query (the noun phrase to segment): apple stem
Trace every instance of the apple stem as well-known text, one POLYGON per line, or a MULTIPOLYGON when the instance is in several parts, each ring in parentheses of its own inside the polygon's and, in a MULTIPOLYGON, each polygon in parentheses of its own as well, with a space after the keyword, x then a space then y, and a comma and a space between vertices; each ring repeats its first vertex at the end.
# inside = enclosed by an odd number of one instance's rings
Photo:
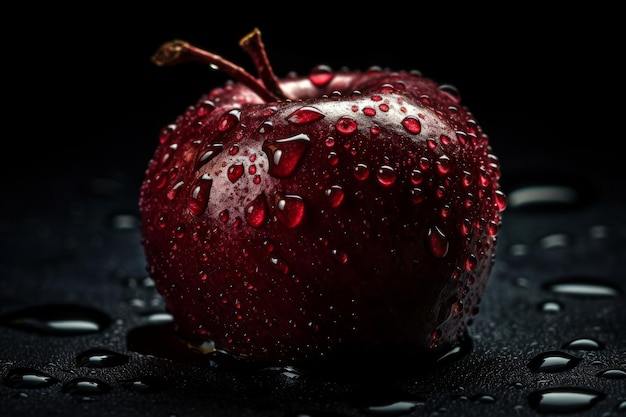
POLYGON ((281 99, 292 99, 291 97, 287 97, 286 93, 280 88, 279 82, 273 71, 266 52, 265 46, 261 38, 261 33, 258 28, 254 28, 252 32, 251 32, 240 40, 239 44, 248 54, 252 59, 258 75, 260 79, 268 90, 281 99))
MULTIPOLYGON (((225 59, 220 56, 196 47, 182 40, 173 40, 163 44, 151 58, 152 62, 159 66, 172 65, 184 62, 195 61, 205 63, 223 72, 236 81, 240 82, 249 88, 261 98, 265 101, 276 101, 286 96, 278 95, 271 91, 260 81, 255 78, 241 67, 225 59)), ((274 85, 273 90, 278 88, 274 85)), ((270 68, 270 79, 272 74, 270 68)))

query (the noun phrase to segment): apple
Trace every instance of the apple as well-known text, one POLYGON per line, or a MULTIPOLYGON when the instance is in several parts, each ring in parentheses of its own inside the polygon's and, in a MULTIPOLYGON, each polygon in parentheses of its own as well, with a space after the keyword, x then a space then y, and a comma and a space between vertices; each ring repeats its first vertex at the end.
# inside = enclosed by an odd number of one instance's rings
POLYGON ((464 341, 491 274, 506 197, 500 187, 500 164, 484 132, 453 86, 436 82, 415 71, 396 71, 379 68, 334 71, 321 64, 305 75, 290 74, 278 79, 271 68, 258 28, 239 41, 254 63, 258 78, 220 56, 179 40, 164 43, 151 59, 160 66, 190 61, 202 62, 228 75, 232 80, 204 94, 161 131, 154 155, 149 161, 139 198, 142 236, 148 271, 173 317, 177 331, 184 340, 203 341, 237 359, 304 367, 387 352, 414 357, 431 357, 464 341))

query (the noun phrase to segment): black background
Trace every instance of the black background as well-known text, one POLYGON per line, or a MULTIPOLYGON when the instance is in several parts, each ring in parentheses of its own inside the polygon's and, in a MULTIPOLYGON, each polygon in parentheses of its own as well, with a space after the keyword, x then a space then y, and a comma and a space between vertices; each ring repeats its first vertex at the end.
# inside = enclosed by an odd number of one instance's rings
MULTIPOLYGON (((238 45, 239 39, 257 26, 261 31, 276 74, 281 77, 291 71, 306 73, 316 64, 363 69, 373 65, 398 69, 416 69, 440 82, 454 84, 504 159, 511 150, 515 155, 541 153, 587 165, 581 169, 598 169, 604 158, 614 162, 612 147, 621 143, 622 111, 618 103, 623 92, 623 49, 617 12, 608 8, 563 8, 549 9, 524 2, 481 8, 468 2, 462 6, 439 2, 373 4, 328 2, 289 3, 282 6, 263 1, 246 5, 234 2, 177 2, 139 7, 106 2, 75 6, 58 5, 16 6, 13 12, 4 14, 5 30, 11 24, 3 45, 4 78, 5 152, 17 155, 10 171, 16 176, 23 164, 45 162, 45 170, 75 159, 99 161, 105 158, 129 159, 124 163, 144 165, 156 143, 157 131, 208 90, 223 83, 227 78, 201 64, 189 63, 167 68, 155 66, 149 58, 163 42, 179 38, 221 55, 253 72, 250 59, 238 45), (601 159, 587 161, 590 154, 601 159)), ((607 162, 603 169, 614 169, 607 162)), ((31 174, 27 168, 21 175, 31 174)))

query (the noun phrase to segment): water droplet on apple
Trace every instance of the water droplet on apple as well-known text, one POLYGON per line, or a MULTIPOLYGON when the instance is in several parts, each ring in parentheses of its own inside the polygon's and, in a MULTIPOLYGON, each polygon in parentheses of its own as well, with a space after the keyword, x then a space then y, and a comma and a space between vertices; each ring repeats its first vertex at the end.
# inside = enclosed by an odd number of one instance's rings
POLYGON ((176 124, 170 124, 164 127, 163 127, 159 133, 159 140, 161 144, 162 144, 168 141, 171 137, 176 128, 176 124))
POLYGON ((263 151, 268 155, 269 165, 269 174, 274 177, 283 179, 290 177, 302 161, 304 156, 310 145, 310 138, 304 134, 299 134, 294 136, 282 139, 274 140, 271 139, 265 140, 262 146, 263 151))
POLYGON ((386 165, 382 165, 378 170, 376 175, 379 183, 384 186, 391 186, 395 181, 397 177, 397 174, 393 167, 386 165))
POLYGON ((465 261, 464 266, 467 271, 471 271, 475 269, 478 263, 476 255, 472 253, 471 253, 466 257, 465 261))
POLYGON ((410 194, 411 202, 414 204, 418 204, 422 202, 424 198, 424 195, 422 189, 418 187, 414 187, 416 188, 411 189, 410 194))
POLYGON ((319 120, 325 117, 324 113, 318 109, 314 107, 310 106, 305 106, 296 110, 290 114, 285 118, 289 122, 294 124, 301 125, 311 123, 319 120))
POLYGON ((421 123, 417 117, 413 116, 408 116, 402 120, 401 123, 405 128, 407 131, 413 134, 417 134, 421 132, 421 123))
POLYGON ((325 194, 328 199, 330 203, 331 207, 335 208, 339 206, 342 202, 344 198, 344 192, 341 186, 337 185, 334 185, 327 189, 326 188, 325 194))
POLYGON ((276 199, 276 210, 275 215, 279 222, 289 228, 297 227, 303 220, 305 212, 305 206, 304 201, 301 196, 293 194, 287 194, 285 195, 277 194, 276 199))
POLYGON ((222 132, 228 131, 238 124, 240 117, 241 111, 238 109, 232 109, 222 115, 218 121, 217 126, 218 130, 222 132))
POLYGON ((211 177, 207 174, 203 174, 200 178, 198 178, 192 187, 191 190, 188 201, 188 208, 192 214, 197 216, 203 213, 207 208, 213 181, 211 177))
POLYGON ((440 156, 436 163, 437 168, 437 172, 441 175, 445 175, 449 172, 451 167, 451 163, 450 158, 445 155, 441 155, 443 156, 440 156))
POLYGON ((349 135, 353 133, 357 130, 358 125, 356 121, 349 117, 345 116, 340 118, 339 118, 335 125, 338 132, 342 135, 349 135))
POLYGON ((459 103, 461 99, 461 96, 459 90, 454 86, 450 84, 441 84, 438 89, 447 95, 451 98, 457 103, 459 103))
POLYGON ((229 220, 230 214, 228 209, 225 209, 221 211, 218 216, 219 220, 223 223, 225 223, 229 220))
POLYGON ((244 210, 245 214, 245 218, 248 224, 255 228, 259 227, 266 221, 268 208, 265 194, 261 193, 256 197, 246 206, 244 210))
POLYGON ((206 149, 199 153, 198 159, 196 160, 195 169, 197 170, 213 159, 215 156, 221 152, 223 148, 223 144, 219 143, 211 143, 206 149))
POLYGON ((215 108, 215 106, 214 102, 208 99, 204 99, 199 102, 196 107, 197 107, 197 113, 196 111, 197 116, 202 117, 206 116, 207 115, 212 112, 215 108))
POLYGON ((358 163, 354 168, 354 175, 356 179, 361 181, 365 180, 369 177, 370 171, 366 164, 358 163))
POLYGON ((376 111, 374 108, 370 107, 366 107, 362 110, 365 115, 372 117, 376 115, 376 111))
POLYGON ((427 235, 427 239, 428 247, 431 253, 436 257, 441 258, 445 257, 448 251, 449 247, 449 242, 447 238, 443 232, 436 226, 429 228, 427 235))
POLYGON ((228 169, 227 172, 227 177, 231 183, 235 183, 243 174, 244 170, 243 163, 240 162, 232 164, 228 169))
POLYGON ((327 85, 331 82, 334 77, 333 71, 329 66, 323 65, 319 65, 314 67, 309 74, 309 79, 311 83, 317 87, 322 87, 327 85))

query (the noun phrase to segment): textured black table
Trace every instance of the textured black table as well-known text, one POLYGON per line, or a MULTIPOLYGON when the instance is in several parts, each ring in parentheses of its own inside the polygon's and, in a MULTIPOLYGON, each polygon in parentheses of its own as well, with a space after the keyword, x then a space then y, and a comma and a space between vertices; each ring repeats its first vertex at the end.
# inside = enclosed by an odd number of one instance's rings
MULTIPOLYGON (((598 49, 558 49, 557 55, 517 66, 513 59, 533 51, 521 42, 496 61, 484 62, 486 73, 470 66, 431 65, 440 52, 426 49, 418 61, 403 55, 389 66, 413 62, 428 75, 456 83, 490 135, 503 167, 503 183, 511 204, 505 212, 495 267, 479 312, 469 330, 468 343, 427 371, 408 371, 397 364, 384 375, 368 371, 368 363, 354 375, 311 375, 291 368, 245 369, 183 349, 146 272, 138 227, 138 190, 160 126, 172 119, 206 89, 221 82, 217 75, 195 66, 176 69, 154 69, 146 59, 158 44, 175 36, 207 40, 202 45, 218 44, 214 39, 182 24, 167 26, 163 17, 138 34, 123 24, 113 39, 121 49, 102 50, 105 36, 97 37, 90 53, 67 63, 70 54, 62 55, 67 68, 32 81, 28 94, 20 97, 10 139, 21 151, 3 151, 0 241, 0 416, 275 416, 279 417, 436 416, 522 416, 555 415, 619 417, 626 414, 626 199, 621 159, 614 146, 624 139, 614 106, 601 111, 592 106, 606 91, 597 84, 589 88, 558 82, 554 77, 575 68, 616 93, 612 79, 589 75, 590 61, 572 62, 580 56, 602 57, 598 49), (538 69, 538 62, 544 62, 548 80, 529 70, 538 69), (87 83, 74 77, 83 70, 92 75, 87 83), (502 106, 498 100, 512 98, 516 105, 502 106), (98 60, 121 52, 119 60, 98 60), (552 94, 535 96, 533 87, 552 94), (502 75, 515 65, 519 72, 502 75), (453 78, 461 71, 467 78, 453 78)), ((295 38, 279 47, 280 30, 266 27, 278 73, 301 64, 285 56, 314 59, 303 67, 317 64, 324 52, 294 51, 295 38)), ((485 41, 485 47, 500 51, 490 32, 481 37, 468 30, 468 40, 485 41)), ((251 28, 246 20, 223 37, 230 43, 251 28)), ((389 364, 394 352, 380 352, 371 364, 389 364)), ((363 58, 364 44, 347 56, 354 65, 363 58)), ((48 32, 57 47, 66 37, 48 32)), ((82 22, 79 29, 91 36, 90 22, 82 22)), ((301 42, 320 39, 302 34, 301 42)), ((66 51, 50 48, 49 56, 66 51)), ((392 58, 393 50, 378 48, 392 58)), ((220 49, 231 58, 234 50, 220 49)))

